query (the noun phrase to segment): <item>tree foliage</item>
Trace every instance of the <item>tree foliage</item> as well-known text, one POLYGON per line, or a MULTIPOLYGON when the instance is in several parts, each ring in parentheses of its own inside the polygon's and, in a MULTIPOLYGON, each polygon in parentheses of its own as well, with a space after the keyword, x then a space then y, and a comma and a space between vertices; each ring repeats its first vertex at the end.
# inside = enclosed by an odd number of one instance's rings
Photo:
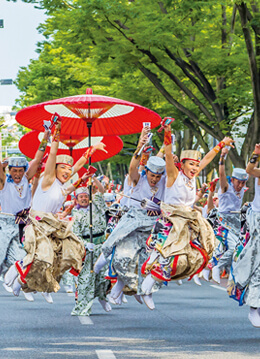
POLYGON ((195 1, 167 0, 161 1, 133 0, 26 0, 46 10, 49 17, 39 28, 46 40, 38 46, 39 59, 32 61, 28 67, 21 70, 17 79, 17 86, 23 93, 18 103, 22 106, 84 91, 86 87, 92 87, 95 93, 104 94, 133 101, 157 111, 162 117, 170 115, 178 119, 175 123, 176 129, 183 129, 183 125, 189 129, 190 143, 178 142, 180 149, 188 145, 199 146, 206 152, 210 148, 206 137, 210 135, 218 140, 235 132, 245 139, 241 155, 235 148, 230 154, 233 164, 241 167, 245 166, 248 154, 259 139, 260 130, 259 51, 260 15, 258 7, 260 1, 195 1), (236 125, 242 118, 249 127, 247 133, 239 133, 240 127, 236 125))

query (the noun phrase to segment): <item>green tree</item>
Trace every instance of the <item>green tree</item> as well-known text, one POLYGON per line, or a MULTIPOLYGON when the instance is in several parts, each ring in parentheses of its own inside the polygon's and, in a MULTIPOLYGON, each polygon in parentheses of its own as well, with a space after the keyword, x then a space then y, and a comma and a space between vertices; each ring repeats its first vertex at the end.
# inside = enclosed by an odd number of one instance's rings
POLYGON ((234 131, 239 119, 254 110, 253 116, 243 119, 250 124, 248 134, 239 134, 245 138, 242 154, 235 149, 231 151, 230 156, 235 166, 244 166, 248 155, 254 144, 259 138, 259 111, 255 109, 259 104, 258 77, 258 28, 259 20, 258 1, 251 2, 209 1, 166 1, 153 2, 146 0, 123 0, 119 2, 114 0, 75 0, 71 1, 53 0, 27 0, 45 9, 50 18, 40 28, 49 43, 56 49, 65 48, 67 53, 91 62, 93 69, 99 69, 96 83, 104 77, 111 80, 109 85, 101 81, 106 94, 120 94, 119 85, 124 95, 129 92, 130 83, 144 83, 138 103, 147 102, 152 104, 148 106, 163 115, 172 115, 185 124, 192 134, 189 145, 199 146, 208 151, 207 135, 210 134, 219 140, 234 131), (149 97, 154 93, 146 83, 146 78, 160 94, 159 103, 149 97), (130 81, 124 87, 126 79, 130 81), (250 67, 247 66, 250 58, 250 67))

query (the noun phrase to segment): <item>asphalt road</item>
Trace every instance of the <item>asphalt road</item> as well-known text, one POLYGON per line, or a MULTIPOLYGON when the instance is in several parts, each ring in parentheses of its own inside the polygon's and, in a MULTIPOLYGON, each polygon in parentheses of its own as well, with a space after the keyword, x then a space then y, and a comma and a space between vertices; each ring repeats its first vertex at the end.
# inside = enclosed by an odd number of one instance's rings
POLYGON ((57 293, 53 295, 54 303, 49 305, 38 292, 35 296, 35 301, 31 303, 25 300, 23 294, 18 298, 6 292, 0 282, 0 358, 46 358, 63 359, 67 358, 108 359, 135 359, 140 358, 157 359, 188 358, 211 359, 222 358, 235 359, 260 357, 260 329, 253 328, 247 317, 248 313, 248 306, 239 307, 236 301, 229 299, 224 289, 204 281, 200 287, 191 282, 184 281, 182 286, 172 283, 154 295, 156 309, 152 312, 144 305, 137 303, 133 297, 128 297, 128 303, 121 306, 113 306, 113 311, 106 314, 96 299, 93 308, 93 315, 89 317, 72 317, 70 313, 75 299, 66 293, 63 288, 57 293))

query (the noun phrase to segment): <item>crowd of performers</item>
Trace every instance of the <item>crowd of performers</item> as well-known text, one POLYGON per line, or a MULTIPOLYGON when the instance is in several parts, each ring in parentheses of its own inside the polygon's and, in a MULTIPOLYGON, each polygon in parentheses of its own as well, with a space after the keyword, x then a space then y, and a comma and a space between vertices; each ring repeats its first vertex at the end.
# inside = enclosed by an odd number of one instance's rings
POLYGON ((48 303, 54 302, 50 293, 58 291, 62 282, 68 292, 75 292, 75 305, 70 315, 90 316, 93 302, 96 297, 106 312, 112 311, 111 304, 127 303, 127 296, 133 296, 141 304, 145 303, 152 311, 155 307, 153 294, 172 280, 180 284, 182 279, 193 278, 196 284, 201 285, 201 278, 207 281, 212 280, 219 284, 222 275, 227 275, 227 291, 230 297, 250 307, 248 318, 254 327, 260 327, 260 170, 258 166, 260 158, 260 144, 256 144, 246 168, 234 168, 228 177, 225 168, 225 162, 234 141, 227 136, 201 159, 201 152, 194 150, 183 150, 179 159, 173 154, 171 121, 163 121, 164 143, 157 155, 151 155, 152 148, 149 144, 150 126, 144 126, 135 152, 131 160, 122 191, 115 191, 104 181, 89 171, 71 185, 71 179, 88 161, 95 151, 106 151, 102 142, 88 148, 82 157, 74 164, 71 156, 57 154, 62 123, 60 118, 54 126, 49 155, 45 155, 50 134, 47 129, 33 161, 29 165, 24 157, 12 157, 0 164, 0 273, 5 289, 18 297, 21 291, 28 301, 34 301, 34 293, 41 292, 48 303), (197 175, 217 156, 219 156, 219 177, 197 190, 197 175), (250 203, 244 203, 243 198, 249 176, 255 177, 254 200, 250 203))

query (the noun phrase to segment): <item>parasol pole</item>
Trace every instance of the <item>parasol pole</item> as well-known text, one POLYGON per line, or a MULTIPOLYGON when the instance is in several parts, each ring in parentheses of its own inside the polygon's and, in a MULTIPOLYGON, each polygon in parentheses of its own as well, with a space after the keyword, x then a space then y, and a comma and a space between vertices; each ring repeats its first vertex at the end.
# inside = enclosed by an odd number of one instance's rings
MULTIPOLYGON (((89 219, 90 239, 90 243, 93 243, 93 235, 92 212, 92 177, 90 177, 89 180, 89 219)), ((91 147, 91 134, 92 122, 87 122, 88 134, 88 146, 91 147)), ((91 272, 93 272, 93 251, 91 251, 91 272)), ((90 104, 88 104, 88 118, 90 118, 90 104)), ((91 164, 91 157, 89 157, 89 162, 88 160, 89 167, 91 164)))
POLYGON ((73 146, 71 145, 71 141, 72 137, 70 135, 70 147, 69 145, 70 156, 73 157, 72 154, 73 156, 73 146))

